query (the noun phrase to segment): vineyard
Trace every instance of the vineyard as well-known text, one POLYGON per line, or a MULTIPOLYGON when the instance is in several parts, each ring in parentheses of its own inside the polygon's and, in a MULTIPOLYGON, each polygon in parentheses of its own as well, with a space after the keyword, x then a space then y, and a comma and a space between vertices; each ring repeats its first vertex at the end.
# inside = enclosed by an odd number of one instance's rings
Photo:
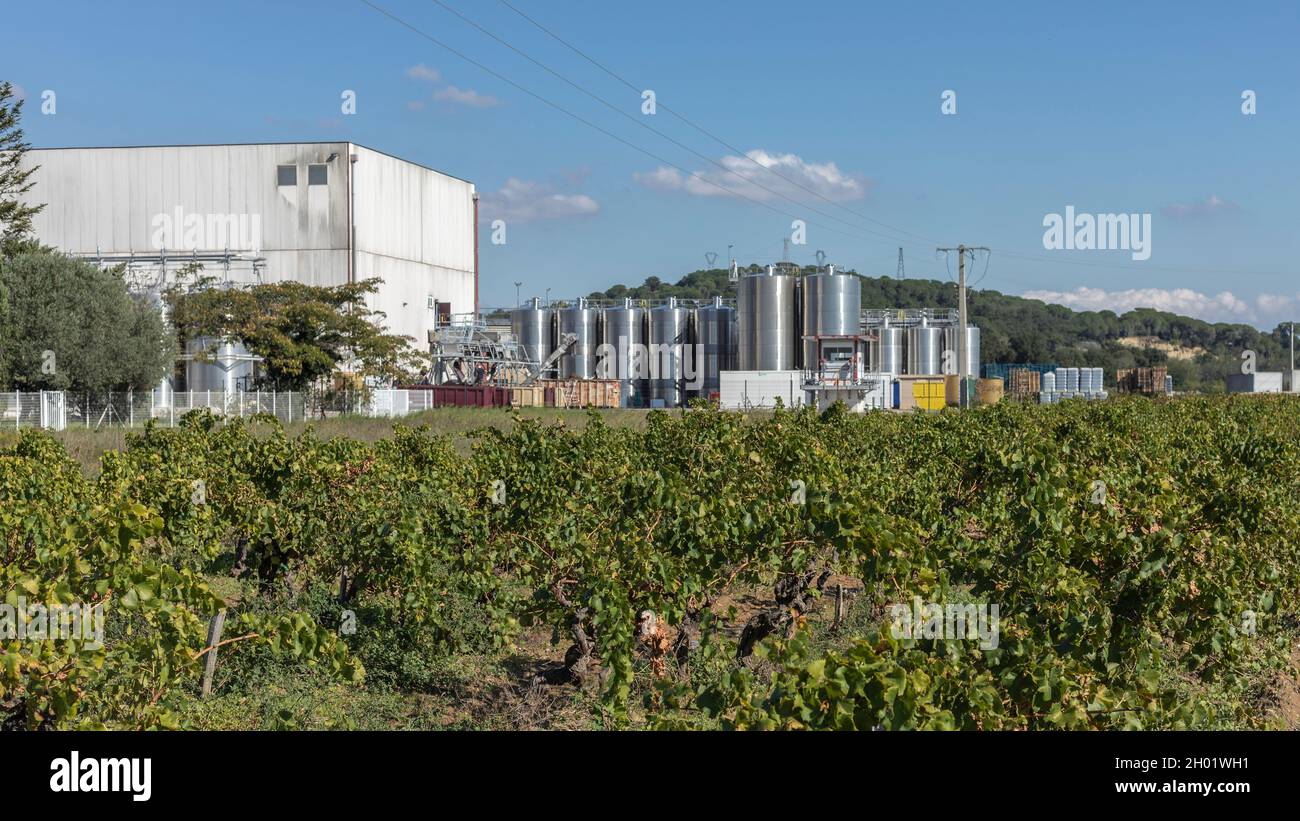
POLYGON ((195 412, 178 427, 127 434, 125 448, 105 453, 93 479, 48 435, 27 431, 0 444, 0 591, 6 604, 90 602, 106 610, 104 642, 0 639, 0 719, 6 728, 315 728, 381 726, 581 726, 610 728, 1079 729, 1285 726, 1287 692, 1294 694, 1300 545, 1300 406, 1283 396, 994 407, 928 415, 786 412, 754 417, 702 409, 650 413, 642 430, 614 427, 592 412, 580 429, 529 419, 472 433, 470 449, 426 430, 399 426, 376 443, 285 432, 272 418, 231 422, 195 412), (994 639, 898 629, 899 606, 996 612, 994 639), (211 620, 225 612, 212 695, 200 698, 211 620))

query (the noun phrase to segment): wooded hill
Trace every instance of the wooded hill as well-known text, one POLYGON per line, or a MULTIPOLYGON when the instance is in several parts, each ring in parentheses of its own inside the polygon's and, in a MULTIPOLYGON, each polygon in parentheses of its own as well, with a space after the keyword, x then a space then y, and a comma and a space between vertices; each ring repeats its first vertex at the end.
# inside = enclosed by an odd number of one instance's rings
MULTIPOLYGON (((968 306, 972 323, 981 327, 981 360, 986 363, 1056 363, 1061 365, 1104 367, 1108 384, 1113 383, 1116 368, 1166 364, 1178 390, 1224 391, 1226 374, 1239 372, 1241 351, 1255 350, 1259 370, 1281 370, 1289 367, 1289 326, 1281 325, 1267 333, 1245 324, 1213 323, 1152 309, 1136 309, 1119 315, 1111 311, 1081 311, 989 290, 968 289, 968 306)), ((896 279, 888 277, 861 277, 863 308, 956 308, 957 300, 956 283, 927 279, 896 279)), ((700 299, 736 294, 726 269, 694 270, 672 285, 652 275, 639 286, 614 285, 606 291, 590 293, 592 299, 661 299, 671 296, 700 299)), ((763 268, 753 264, 747 270, 758 273, 763 268)), ((806 266, 803 273, 815 273, 813 266, 806 266)))

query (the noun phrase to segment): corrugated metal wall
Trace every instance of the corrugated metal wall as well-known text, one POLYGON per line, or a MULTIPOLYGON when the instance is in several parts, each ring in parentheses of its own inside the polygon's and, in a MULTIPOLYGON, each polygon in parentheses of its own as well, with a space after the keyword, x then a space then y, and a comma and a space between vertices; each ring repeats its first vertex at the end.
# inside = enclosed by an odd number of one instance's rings
POLYGON ((354 145, 355 218, 357 227, 356 278, 382 277, 387 286, 372 298, 371 306, 386 313, 390 328, 424 342, 426 330, 433 327, 434 312, 428 306, 429 297, 451 304, 452 314, 474 311, 474 247, 473 184, 363 147, 354 145))
MULTIPOLYGON (((259 218, 262 250, 269 252, 314 252, 347 249, 346 143, 67 149, 32 150, 26 160, 39 166, 29 198, 48 205, 33 223, 41 240, 76 254, 103 254, 155 253, 156 217, 173 215, 178 207, 185 214, 255 215, 259 218), (327 186, 308 186, 306 165, 323 163, 332 152, 340 155, 330 166, 327 186), (298 165, 297 186, 277 186, 276 166, 298 165)), ((174 241, 168 251, 192 250, 174 241)), ((312 259, 306 256, 295 269, 303 270, 312 259)), ((197 250, 221 251, 222 247, 204 247, 197 250)))
MULTIPOLYGON (((474 310, 473 184, 348 142, 329 143, 46 149, 31 150, 25 162, 39 165, 28 200, 47 204, 33 224, 41 241, 76 255, 157 254, 158 215, 223 215, 257 217, 266 281, 294 280, 320 286, 346 283, 348 272, 349 153, 355 153, 356 278, 380 277, 385 281, 371 306, 387 313, 389 329, 414 337, 421 348, 435 319, 428 298, 450 303, 455 314, 474 310), (308 165, 327 164, 328 184, 309 186, 308 165), (278 186, 277 169, 281 164, 297 167, 297 185, 278 186)), ((176 233, 165 250, 178 256, 193 250, 219 252, 227 247, 206 234, 197 249, 184 243, 183 226, 174 226, 176 233)))

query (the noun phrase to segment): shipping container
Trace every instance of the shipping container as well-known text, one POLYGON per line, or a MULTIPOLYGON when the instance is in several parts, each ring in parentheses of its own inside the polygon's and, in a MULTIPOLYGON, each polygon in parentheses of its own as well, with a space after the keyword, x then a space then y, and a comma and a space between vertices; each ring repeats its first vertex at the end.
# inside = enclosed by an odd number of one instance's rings
POLYGON ((743 410, 775 407, 778 398, 786 408, 802 406, 805 400, 802 370, 784 370, 756 371, 721 371, 720 376, 719 406, 728 410, 743 410))

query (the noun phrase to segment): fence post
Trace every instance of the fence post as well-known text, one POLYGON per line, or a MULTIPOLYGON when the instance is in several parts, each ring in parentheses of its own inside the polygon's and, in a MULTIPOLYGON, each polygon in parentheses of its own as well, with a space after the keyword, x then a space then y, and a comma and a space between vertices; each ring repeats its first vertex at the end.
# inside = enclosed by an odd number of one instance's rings
POLYGON ((214 616, 210 622, 207 645, 207 654, 202 682, 201 697, 206 698, 210 694, 212 681, 215 671, 217 660, 218 647, 227 610, 221 609, 214 616))
POLYGON ((133 404, 133 387, 129 387, 127 392, 128 414, 128 421, 129 427, 133 428, 134 413, 133 404))
POLYGON ((21 395, 16 389, 15 394, 15 430, 18 430, 20 426, 21 412, 21 395))

